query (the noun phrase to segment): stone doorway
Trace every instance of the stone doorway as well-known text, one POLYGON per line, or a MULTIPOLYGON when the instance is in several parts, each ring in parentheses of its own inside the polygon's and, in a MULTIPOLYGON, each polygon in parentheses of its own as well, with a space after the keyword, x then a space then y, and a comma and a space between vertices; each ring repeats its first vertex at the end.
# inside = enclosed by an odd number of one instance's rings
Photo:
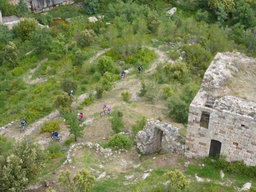
POLYGON ((215 157, 213 158, 217 157, 218 158, 220 154, 221 148, 221 142, 220 142, 216 140, 211 140, 209 155, 211 157, 215 157))
POLYGON ((163 135, 163 131, 157 128, 155 130, 155 140, 153 150, 153 152, 160 152, 162 148, 162 141, 163 135))

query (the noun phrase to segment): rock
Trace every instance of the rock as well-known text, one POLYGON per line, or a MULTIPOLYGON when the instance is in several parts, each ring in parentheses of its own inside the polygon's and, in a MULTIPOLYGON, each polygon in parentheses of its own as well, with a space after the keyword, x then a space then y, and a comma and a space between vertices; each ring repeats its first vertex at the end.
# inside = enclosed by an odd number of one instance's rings
POLYGON ((178 8, 175 7, 171 8, 171 9, 167 11, 167 15, 168 13, 171 17, 177 10, 177 9, 178 8))
POLYGON ((45 181, 45 186, 47 189, 50 185, 50 182, 49 181, 45 181))
POLYGON ((94 17, 90 17, 88 18, 89 22, 95 22, 99 20, 97 18, 93 16, 94 17))

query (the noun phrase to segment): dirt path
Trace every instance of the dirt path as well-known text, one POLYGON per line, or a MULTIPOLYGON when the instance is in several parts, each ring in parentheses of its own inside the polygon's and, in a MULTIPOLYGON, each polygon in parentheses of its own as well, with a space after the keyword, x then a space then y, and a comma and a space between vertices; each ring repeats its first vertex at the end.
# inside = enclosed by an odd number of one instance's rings
MULTIPOLYGON (((82 140, 86 140, 90 139, 94 141, 100 138, 108 137, 107 136, 112 133, 107 117, 100 119, 98 115, 100 112, 104 103, 109 103, 113 109, 117 110, 119 109, 123 111, 125 115, 124 119, 127 126, 129 126, 133 123, 127 117, 131 112, 136 116, 145 116, 149 118, 156 118, 156 114, 159 114, 163 120, 170 120, 165 113, 167 109, 161 102, 156 103, 153 105, 142 100, 144 99, 139 97, 137 95, 141 87, 141 83, 138 78, 134 78, 136 75, 128 76, 124 80, 115 82, 112 90, 107 95, 104 99, 97 101, 93 104, 88 107, 84 107, 82 110, 86 117, 86 121, 84 123, 87 127, 85 132, 87 136, 82 140), (122 98, 120 94, 124 91, 128 91, 132 95, 131 99, 131 103, 125 103, 122 98), (102 131, 102 127, 105 127, 104 131, 102 131)), ((3 135, 7 137, 19 139, 29 135, 34 135, 37 141, 46 147, 50 141, 49 133, 39 133, 41 126, 46 122, 50 121, 54 119, 61 118, 59 113, 56 109, 55 111, 33 123, 28 125, 24 133, 19 133, 20 122, 16 121, 12 126, 3 126, 8 128, 0 130, 0 135, 3 135)), ((144 73, 148 74, 153 72, 158 65, 162 63, 171 62, 166 55, 166 54, 158 49, 151 47, 147 47, 147 48, 156 52, 157 57, 152 64, 150 69, 146 70, 144 73)), ((24 81, 29 84, 33 84, 45 81, 48 79, 42 79, 38 78, 33 80, 32 76, 40 67, 42 63, 48 60, 47 57, 37 64, 36 68, 30 70, 28 74, 24 76, 24 81)), ((85 98, 88 97, 88 93, 85 93, 75 98, 75 100, 72 105, 75 108, 84 101, 85 98)), ((100 51, 93 57, 88 61, 91 63, 95 61, 99 57, 110 49, 105 49, 100 51)), ((63 136, 63 140, 67 138, 69 134, 67 129, 63 126, 60 134, 63 136)), ((132 72, 132 70, 138 70, 136 69, 132 68, 127 70, 128 73, 132 72)))

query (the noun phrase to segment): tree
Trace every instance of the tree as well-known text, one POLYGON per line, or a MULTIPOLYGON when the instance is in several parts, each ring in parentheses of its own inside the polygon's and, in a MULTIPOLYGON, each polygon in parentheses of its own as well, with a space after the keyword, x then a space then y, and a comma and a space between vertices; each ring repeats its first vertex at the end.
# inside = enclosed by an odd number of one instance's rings
POLYGON ((5 44, 6 44, 10 41, 12 40, 13 36, 13 34, 11 30, 10 31, 6 25, 0 25, 0 43, 1 41, 0 45, 0 47, 2 43, 5 44))
POLYGON ((104 33, 105 37, 109 40, 116 38, 118 35, 118 29, 114 26, 116 25, 109 25, 107 28, 106 32, 104 33))
POLYGON ((29 182, 28 178, 26 176, 26 170, 22 168, 22 159, 13 154, 12 154, 6 158, 6 164, 2 167, 0 167, 0 177, 1 175, 0 182, 0 191, 14 192, 15 191, 23 191, 28 184, 29 182))
POLYGON ((56 39, 57 40, 52 40, 52 41, 49 48, 50 48, 50 55, 52 59, 57 59, 61 58, 61 57, 65 52, 66 51, 65 48, 65 43, 61 41, 56 39))
POLYGON ((72 89, 73 91, 74 95, 77 89, 77 83, 73 81, 64 79, 64 80, 61 81, 60 85, 62 90, 66 92, 67 93, 69 93, 72 89))
POLYGON ((45 50, 49 49, 49 48, 51 44, 53 39, 53 35, 51 29, 44 27, 38 27, 35 31, 31 32, 30 39, 31 44, 35 47, 36 47, 36 51, 39 53, 44 51, 45 50))
POLYGON ((65 92, 63 92, 59 95, 58 95, 54 101, 54 107, 57 107, 55 108, 60 109, 66 111, 70 111, 72 102, 72 98, 69 98, 73 96, 67 96, 69 95, 65 92))
POLYGON ((217 14, 217 19, 220 25, 222 25, 223 24, 226 19, 227 21, 227 13, 225 11, 225 6, 223 4, 219 4, 218 10, 215 11, 216 16, 217 14))
POLYGON ((17 66, 16 65, 18 60, 18 50, 16 46, 13 42, 10 42, 6 45, 5 50, 5 59, 11 63, 12 63, 12 66, 13 68, 17 66))
POLYGON ((80 126, 79 123, 78 118, 76 113, 72 112, 71 113, 69 112, 62 112, 63 117, 65 118, 66 122, 69 126, 70 135, 71 134, 75 135, 74 136, 75 141, 77 142, 77 138, 83 136, 83 132, 82 132, 84 128, 85 127, 80 126))
POLYGON ((47 153, 44 150, 40 144, 36 143, 30 138, 25 138, 22 140, 17 142, 14 146, 12 150, 12 155, 7 156, 5 161, 0 167, 0 191, 11 191, 9 192, 18 191, 23 191, 30 181, 36 177, 44 167, 45 161, 47 157, 47 153))
POLYGON ((83 64, 84 60, 84 56, 81 50, 80 49, 76 51, 74 57, 75 55, 74 61, 74 65, 79 66, 81 66, 83 64))
POLYGON ((109 71, 107 72, 112 72, 113 68, 114 70, 115 64, 112 58, 108 56, 102 56, 99 60, 97 66, 99 70, 102 75, 106 72, 109 71))
POLYGON ((24 0, 19 0, 18 6, 20 11, 22 12, 20 13, 24 13, 28 12, 28 7, 26 3, 25 4, 24 0))
POLYGON ((88 192, 94 187, 95 179, 87 170, 83 169, 82 169, 75 175, 73 179, 70 178, 71 173, 69 170, 64 172, 61 172, 59 177, 58 179, 65 192, 88 192))
POLYGON ((85 12, 90 15, 95 14, 96 14, 99 7, 99 3, 98 0, 85 0, 85 12))
POLYGON ((28 18, 30 19, 26 18, 25 19, 20 21, 18 24, 13 27, 13 30, 16 36, 20 38, 24 41, 29 39, 31 33, 36 30, 36 29, 38 25, 37 21, 34 19, 28 18))
MULTIPOLYGON (((204 72, 208 67, 212 59, 212 55, 210 51, 207 50, 199 44, 193 44, 191 45, 185 45, 181 48, 185 51, 185 60, 189 67, 193 72, 193 73, 197 75, 202 75, 202 74, 198 72, 203 71, 203 75, 204 73, 204 72)), ((180 80, 184 79, 184 77, 183 76, 180 80)))
POLYGON ((4 16, 8 16, 15 15, 16 13, 16 11, 15 6, 10 3, 9 0, 1 0, 0 3, 0 10, 2 11, 2 15, 4 16))
POLYGON ((123 117, 123 113, 119 111, 115 111, 112 116, 113 116, 111 120, 111 124, 112 130, 116 133, 122 132, 121 131, 124 127, 123 117))
POLYGON ((184 83, 187 78, 188 73, 189 71, 186 63, 185 63, 181 61, 177 61, 177 62, 166 65, 165 68, 164 68, 170 80, 178 81, 179 82, 184 83))
POLYGON ((208 3, 209 7, 214 10, 215 10, 215 11, 219 9, 220 4, 221 4, 225 7, 225 11, 228 13, 232 11, 234 9, 235 5, 235 4, 234 0, 209 0, 208 3))
POLYGON ((243 0, 236 0, 236 4, 235 8, 232 12, 232 20, 231 22, 235 24, 235 23, 239 23, 243 25, 244 25, 245 29, 248 29, 255 26, 256 24, 256 17, 254 16, 254 12, 250 5, 243 0))
POLYGON ((78 34, 76 38, 77 40, 77 44, 81 47, 83 48, 87 46, 91 45, 91 44, 96 36, 96 35, 93 30, 85 30, 83 31, 79 34, 78 34))

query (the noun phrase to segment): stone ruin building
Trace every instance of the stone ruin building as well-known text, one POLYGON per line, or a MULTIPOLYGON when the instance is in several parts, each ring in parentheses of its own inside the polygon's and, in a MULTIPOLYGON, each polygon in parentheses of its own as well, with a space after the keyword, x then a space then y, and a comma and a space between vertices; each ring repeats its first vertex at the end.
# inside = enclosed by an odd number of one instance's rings
POLYGON ((184 138, 179 134, 178 129, 169 124, 158 121, 148 120, 143 130, 139 131, 137 135, 136 136, 136 141, 138 150, 143 154, 150 154, 160 152, 170 153, 175 152, 182 154, 184 154, 185 148, 185 138, 184 138))
MULTIPOLYGON (((56 6, 68 4, 72 4, 75 2, 72 0, 24 0, 27 4, 29 9, 34 12, 37 13, 48 11, 50 9, 56 6)), ((10 4, 11 3, 15 5, 18 5, 19 1, 20 0, 10 0, 10 4)))
POLYGON ((227 161, 244 161, 245 164, 249 166, 256 166, 256 99, 255 95, 256 91, 256 60, 245 56, 240 53, 230 52, 225 53, 218 53, 205 73, 201 87, 201 88, 190 105, 187 130, 185 155, 190 158, 195 157, 204 157, 206 156, 217 157, 221 155, 225 156, 227 161))

